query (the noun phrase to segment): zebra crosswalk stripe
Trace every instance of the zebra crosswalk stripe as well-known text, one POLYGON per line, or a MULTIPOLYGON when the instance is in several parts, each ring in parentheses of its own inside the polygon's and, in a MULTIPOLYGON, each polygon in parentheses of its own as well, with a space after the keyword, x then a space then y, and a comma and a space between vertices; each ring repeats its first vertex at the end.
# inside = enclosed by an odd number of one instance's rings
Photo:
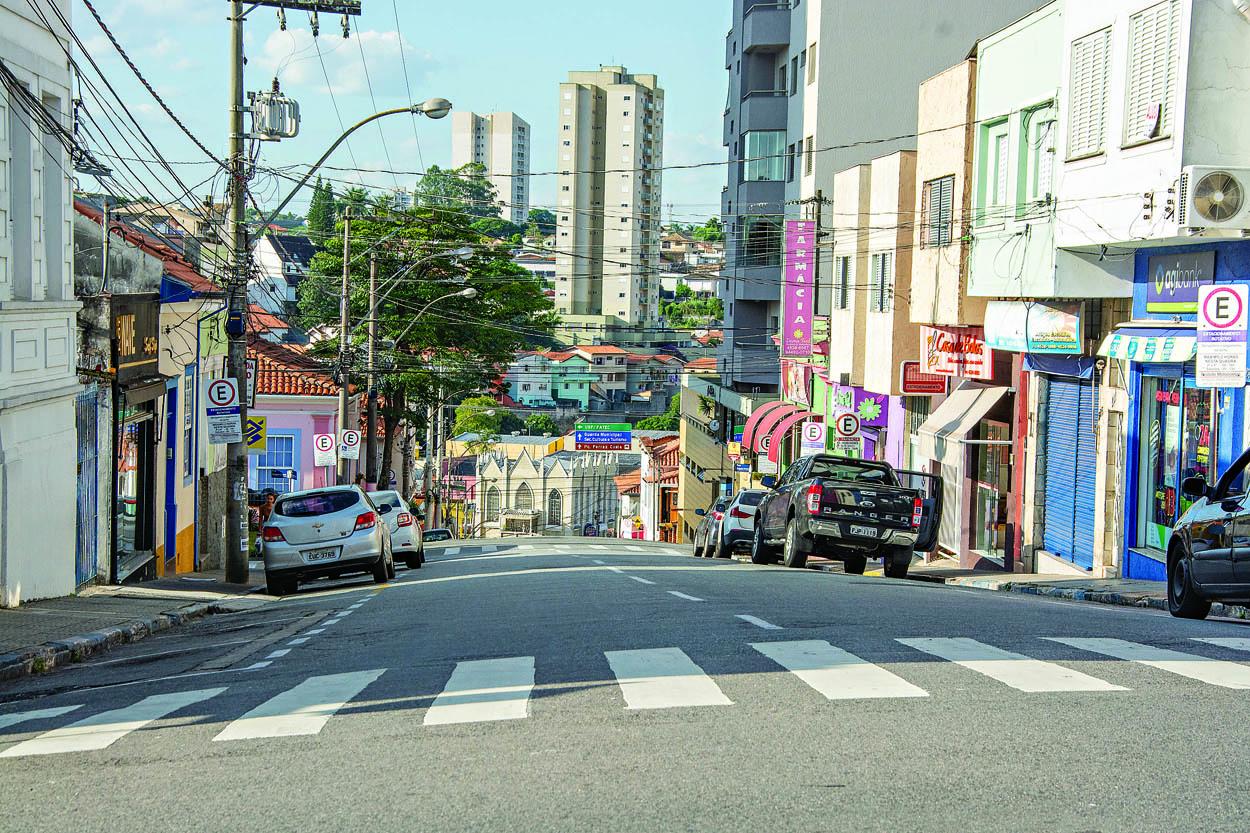
POLYGON ((1193 640, 1234 650, 1250 652, 1250 638, 1242 637, 1194 637, 1193 640))
POLYGON ((1202 656, 1113 638, 1085 638, 1043 637, 1048 640, 1068 645, 1079 649, 1145 665, 1216 686, 1233 689, 1250 689, 1250 667, 1232 662, 1207 658, 1202 656))
POLYGON ((450 678, 425 715, 424 725, 436 725, 528 718, 528 703, 534 684, 535 657, 528 656, 458 662, 450 678))
POLYGON ((59 716, 80 708, 81 705, 66 706, 49 708, 0 715, 0 730, 17 724, 59 716))
POLYGON ((1024 692, 1122 691, 1126 689, 1055 663, 1035 659, 999 648, 968 638, 905 638, 895 640, 923 652, 952 662, 1024 692))
POLYGON ((221 741, 318 734, 330 718, 357 694, 381 675, 385 669, 363 671, 311 677, 262 703, 225 727, 213 740, 221 741))
POLYGON ((654 709, 714 705, 733 705, 714 681, 678 647, 604 652, 622 692, 628 709, 654 709))
POLYGON ((188 706, 215 696, 227 689, 222 687, 149 696, 129 706, 100 713, 61 728, 49 731, 0 752, 0 757, 8 758, 71 752, 91 751, 103 749, 130 733, 154 721, 188 706))
POLYGON ((822 640, 796 640, 780 642, 751 643, 751 647, 788 670, 812 688, 830 700, 917 697, 927 697, 929 693, 883 668, 822 640))

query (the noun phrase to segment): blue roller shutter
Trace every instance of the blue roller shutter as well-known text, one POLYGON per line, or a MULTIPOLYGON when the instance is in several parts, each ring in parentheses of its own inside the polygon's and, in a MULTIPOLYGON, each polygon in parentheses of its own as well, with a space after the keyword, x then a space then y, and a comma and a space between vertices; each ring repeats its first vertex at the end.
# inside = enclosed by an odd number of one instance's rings
POLYGON ((1045 485, 1043 544, 1046 550, 1085 569, 1092 569, 1094 550, 1093 534, 1096 503, 1095 480, 1097 461, 1095 426, 1096 395, 1089 381, 1051 375, 1048 379, 1047 422, 1044 475, 1045 485))

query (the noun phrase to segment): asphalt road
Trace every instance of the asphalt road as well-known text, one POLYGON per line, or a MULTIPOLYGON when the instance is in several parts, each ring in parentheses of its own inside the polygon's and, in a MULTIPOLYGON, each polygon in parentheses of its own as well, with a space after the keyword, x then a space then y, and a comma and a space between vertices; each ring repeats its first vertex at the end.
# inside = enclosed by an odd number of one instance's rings
POLYGON ((8 831, 558 831, 1244 831, 1250 812, 1250 627, 1233 621, 1183 622, 1163 614, 908 582, 690 558, 681 549, 550 538, 490 548, 449 547, 382 588, 362 578, 312 585, 296 596, 126 646, 81 666, 0 688, 0 829, 8 831))

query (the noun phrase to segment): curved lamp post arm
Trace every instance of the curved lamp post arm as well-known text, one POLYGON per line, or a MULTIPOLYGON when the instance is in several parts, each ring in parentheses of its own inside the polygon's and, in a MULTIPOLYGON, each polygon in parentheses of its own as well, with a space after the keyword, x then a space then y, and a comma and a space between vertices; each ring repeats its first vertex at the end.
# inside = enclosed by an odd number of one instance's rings
POLYGON ((423 308, 415 314, 407 327, 397 336, 393 340, 398 345, 407 333, 432 306, 444 300, 455 297, 462 297, 471 298, 477 296, 477 290, 471 287, 466 289, 444 295, 434 299, 423 306, 423 308))

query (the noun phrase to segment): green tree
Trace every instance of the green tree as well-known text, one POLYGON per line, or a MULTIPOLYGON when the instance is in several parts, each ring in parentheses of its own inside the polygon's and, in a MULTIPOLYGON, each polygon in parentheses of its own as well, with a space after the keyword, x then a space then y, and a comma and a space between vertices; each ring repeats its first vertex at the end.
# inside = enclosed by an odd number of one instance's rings
POLYGON ((503 414, 500 430, 501 434, 505 435, 518 434, 526 434, 526 428, 525 423, 518 416, 506 410, 503 414))
POLYGON ((443 169, 436 165, 431 165, 416 185, 414 197, 416 206, 437 207, 460 210, 477 217, 499 217, 501 213, 496 190, 487 177, 485 167, 477 163, 472 163, 453 169, 443 169))
POLYGON ((708 219, 704 225, 693 229, 693 235, 694 239, 707 242, 723 242, 724 236, 722 224, 718 218, 714 217, 708 219))
POLYGON ((676 287, 675 292, 675 298, 679 301, 686 299, 692 296, 693 293, 689 285, 683 282, 679 282, 676 287))
POLYGON ((470 225, 483 236, 498 240, 508 240, 523 233, 523 228, 500 217, 484 217, 476 220, 470 225))
POLYGON ((341 197, 334 198, 336 216, 342 216, 344 210, 347 206, 351 207, 353 213, 357 216, 361 216, 366 213, 371 200, 371 196, 368 190, 362 187, 356 186, 345 191, 341 197))
POLYGON ((635 429, 642 430, 665 431, 678 431, 680 426, 680 395, 674 395, 670 400, 666 411, 662 414, 644 418, 635 425, 635 429))
POLYGON ((556 216, 552 211, 542 208, 532 208, 528 213, 527 219, 528 223, 536 225, 539 231, 542 235, 547 236, 554 234, 556 230, 556 216))
POLYGON ((558 435, 560 432, 556 422, 551 416, 545 413, 535 413, 528 416, 525 421, 525 429, 529 434, 538 436, 545 434, 558 435))
POLYGON ((485 453, 499 440, 505 413, 490 396, 475 396, 466 399, 456 407, 453 429, 453 435, 472 434, 476 437, 466 444, 471 453, 485 453))
POLYGON ((307 227, 322 238, 333 234, 335 223, 335 213, 334 196, 331 186, 318 177, 308 211, 307 220, 307 227))

